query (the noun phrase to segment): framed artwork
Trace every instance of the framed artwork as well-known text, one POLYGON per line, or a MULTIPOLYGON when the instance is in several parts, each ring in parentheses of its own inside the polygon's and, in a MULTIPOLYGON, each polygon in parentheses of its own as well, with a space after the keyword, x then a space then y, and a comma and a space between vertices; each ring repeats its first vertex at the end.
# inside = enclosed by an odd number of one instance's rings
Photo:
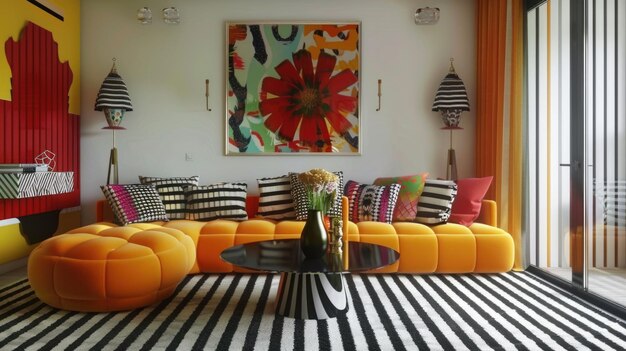
POLYGON ((360 103, 360 22, 330 23, 284 23, 230 22, 226 24, 227 44, 226 115, 226 155, 300 155, 304 154, 325 155, 360 155, 361 146, 359 109, 360 103))

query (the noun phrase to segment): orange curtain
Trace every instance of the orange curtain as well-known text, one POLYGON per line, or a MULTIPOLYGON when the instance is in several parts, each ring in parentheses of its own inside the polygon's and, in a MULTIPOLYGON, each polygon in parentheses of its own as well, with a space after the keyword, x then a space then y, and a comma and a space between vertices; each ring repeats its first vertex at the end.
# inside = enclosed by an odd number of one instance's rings
POLYGON ((498 181, 501 177, 500 167, 502 156, 502 123, 503 117, 506 39, 507 1, 495 0, 477 0, 477 77, 476 148, 476 176, 494 176, 494 180, 486 197, 497 200, 500 189, 498 181))
POLYGON ((497 201, 499 208, 498 224, 513 236, 516 246, 515 269, 523 269, 523 245, 521 227, 523 190, 522 185, 522 151, 524 147, 522 138, 523 66, 523 0, 476 0, 477 36, 477 84, 476 141, 475 160, 477 176, 493 176, 494 180, 486 197, 497 201))

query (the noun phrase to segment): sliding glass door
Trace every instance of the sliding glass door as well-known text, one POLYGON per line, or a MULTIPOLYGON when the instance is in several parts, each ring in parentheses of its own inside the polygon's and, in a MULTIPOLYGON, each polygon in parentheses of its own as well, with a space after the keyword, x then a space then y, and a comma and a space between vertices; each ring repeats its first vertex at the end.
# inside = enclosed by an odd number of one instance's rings
POLYGON ((588 290, 608 298, 626 306, 626 130, 626 92, 625 88, 626 48, 626 1, 620 0, 599 1, 587 1, 586 15, 587 21, 587 73, 586 96, 587 103, 586 154, 591 166, 588 170, 586 185, 590 194, 585 203, 587 244, 588 290))
POLYGON ((583 1, 551 0, 547 1, 528 1, 526 22, 527 64, 529 197, 528 206, 528 225, 531 242, 531 264, 569 282, 574 286, 626 306, 626 192, 626 2, 622 0, 589 0, 583 1))
MULTIPOLYGON (((568 16, 556 16, 553 1, 540 4, 527 12, 527 46, 528 128, 529 192, 528 215, 531 238, 530 262, 535 265, 568 280, 572 280, 572 239, 570 225, 571 186, 570 181, 571 158, 570 151, 570 121, 572 117, 570 106, 570 57, 569 50, 570 22, 568 16)), ((559 2, 560 11, 568 12, 569 1, 559 2)))

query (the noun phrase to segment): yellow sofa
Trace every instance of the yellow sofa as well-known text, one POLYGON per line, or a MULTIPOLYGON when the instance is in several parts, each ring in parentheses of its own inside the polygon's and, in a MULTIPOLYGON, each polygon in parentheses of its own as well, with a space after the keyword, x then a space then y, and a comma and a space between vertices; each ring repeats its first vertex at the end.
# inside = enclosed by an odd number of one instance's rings
MULTIPOLYGON (((344 196, 343 211, 344 247, 349 247, 349 242, 354 241, 381 244, 392 248, 400 252, 400 260, 394 264, 374 272, 377 273, 393 272, 404 273, 484 273, 505 272, 511 270, 514 262, 514 243, 511 235, 497 227, 497 207, 495 201, 483 200, 479 223, 475 223, 469 227, 451 223, 430 227, 419 223, 399 222, 391 224, 375 222, 365 222, 355 223, 348 221, 347 200, 344 196)), ((248 196, 247 212, 252 219, 240 222, 225 220, 215 220, 207 222, 179 220, 128 225, 145 229, 164 227, 177 229, 191 237, 197 249, 195 263, 190 273, 211 272, 249 272, 243 268, 235 267, 221 260, 219 256, 222 250, 232 246, 257 241, 277 239, 298 238, 304 225, 302 221, 278 221, 254 218, 258 204, 258 197, 248 196)), ((113 215, 105 200, 97 203, 97 221, 112 221, 113 215)), ((101 230, 117 226, 111 222, 99 223, 74 230, 73 233, 93 233, 95 225, 101 230)))
MULTIPOLYGON (((250 242, 276 239, 299 238, 304 225, 303 221, 277 221, 254 218, 244 221, 215 220, 207 222, 180 220, 165 222, 139 223, 121 226, 108 222, 91 224, 45 240, 29 255, 28 278, 37 296, 43 301, 57 308, 93 312, 125 310, 149 305, 169 296, 187 273, 247 272, 220 259, 220 252, 229 247, 250 242)), ((514 257, 514 245, 511 235, 496 227, 496 204, 492 201, 483 201, 482 221, 489 224, 476 223, 468 227, 455 224, 447 224, 430 227, 418 223, 400 222, 391 224, 375 222, 348 222, 348 199, 343 197, 344 266, 348 261, 350 242, 364 242, 384 245, 400 252, 399 262, 370 273, 482 273, 505 272, 512 268, 514 257)), ((97 204, 97 217, 99 221, 113 219, 108 203, 102 201, 97 204)), ((254 216, 259 198, 248 197, 248 214, 254 216)))

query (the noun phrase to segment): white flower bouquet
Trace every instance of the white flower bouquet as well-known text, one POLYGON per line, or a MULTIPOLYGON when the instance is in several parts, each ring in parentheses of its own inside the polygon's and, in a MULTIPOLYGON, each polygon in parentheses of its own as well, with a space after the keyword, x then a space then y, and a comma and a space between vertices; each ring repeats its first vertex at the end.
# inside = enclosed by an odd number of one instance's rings
POLYGON ((326 215, 329 209, 333 206, 338 194, 338 184, 339 177, 333 173, 327 171, 323 169, 316 168, 300 174, 298 175, 298 179, 302 182, 307 192, 309 203, 309 209, 321 211, 322 215, 326 215))

